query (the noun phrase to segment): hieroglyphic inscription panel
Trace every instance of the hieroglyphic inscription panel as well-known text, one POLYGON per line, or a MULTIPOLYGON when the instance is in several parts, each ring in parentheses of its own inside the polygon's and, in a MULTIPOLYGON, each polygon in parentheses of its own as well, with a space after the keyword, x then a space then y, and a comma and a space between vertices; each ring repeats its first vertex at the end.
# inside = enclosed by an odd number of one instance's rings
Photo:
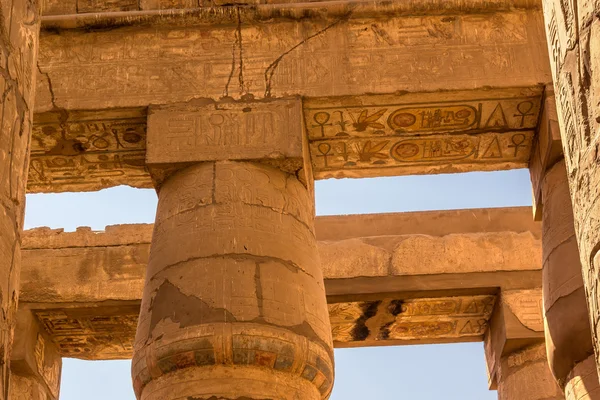
POLYGON ((89 191, 122 184, 138 187, 151 187, 151 182, 145 165, 146 129, 146 112, 143 108, 97 112, 76 112, 46 113, 36 115, 33 128, 30 166, 28 180, 28 192, 38 192, 89 191))
POLYGON ((352 302, 329 304, 330 317, 334 342, 339 346, 350 345, 384 345, 385 341, 392 340, 397 344, 403 341, 423 341, 432 342, 448 340, 480 339, 484 334, 495 303, 495 296, 489 295, 471 296, 436 298, 425 298, 402 300, 387 299, 380 301, 352 302))
MULTIPOLYGON (((471 340, 476 341, 482 339, 495 302, 495 296, 490 295, 410 299, 403 300, 391 299, 368 301, 333 303, 328 304, 329 314, 335 347, 396 345, 418 341, 427 342, 442 342, 471 340)), ((139 305, 126 305, 111 307, 102 307, 47 309, 33 311, 59 350, 61 356, 90 360, 131 358, 133 342, 138 319, 139 305)))
POLYGON ((213 160, 301 158, 303 129, 302 106, 299 98, 257 102, 249 101, 216 103, 211 101, 198 104, 189 103, 177 106, 151 107, 148 118, 148 150, 146 159, 149 164, 164 164, 213 160))
POLYGON ((125 305, 124 306, 112 307, 73 309, 66 308, 60 309, 34 310, 34 313, 50 336, 63 357, 68 357, 93 360, 98 359, 126 359, 131 357, 132 347, 136 329, 139 310, 139 305, 125 305))
POLYGON ((534 133, 539 117, 542 87, 497 90, 493 92, 487 91, 456 92, 366 96, 349 99, 310 99, 305 102, 304 110, 313 166, 317 178, 395 175, 421 173, 500 169, 525 167, 529 159, 534 133))

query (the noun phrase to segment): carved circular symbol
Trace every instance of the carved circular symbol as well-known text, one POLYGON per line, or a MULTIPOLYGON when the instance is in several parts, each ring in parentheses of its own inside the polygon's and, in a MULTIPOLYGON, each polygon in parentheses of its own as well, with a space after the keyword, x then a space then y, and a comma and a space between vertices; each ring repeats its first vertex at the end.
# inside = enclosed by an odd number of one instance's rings
POLYGON ((456 118, 465 119, 463 118, 468 118, 471 114, 471 110, 467 109, 462 109, 455 113, 456 118))
POLYGON ((100 149, 105 149, 109 147, 110 143, 105 139, 101 137, 98 137, 92 140, 92 145, 97 148, 100 149))
POLYGON ((414 114, 404 112, 392 115, 390 119, 390 125, 392 125, 392 128, 401 128, 408 127, 412 125, 416 122, 416 118, 414 114))
POLYGON ((413 157, 418 154, 420 150, 419 146, 413 143, 401 142, 397 144, 392 148, 392 156, 396 159, 401 160, 413 157))
POLYGON ((142 138, 142 136, 135 131, 136 130, 130 128, 126 130, 126 131, 123 135, 123 140, 129 143, 139 143, 142 138))
POLYGON ((218 114, 214 114, 210 116, 209 119, 210 124, 215 125, 219 125, 223 123, 224 122, 224 118, 222 115, 218 114))

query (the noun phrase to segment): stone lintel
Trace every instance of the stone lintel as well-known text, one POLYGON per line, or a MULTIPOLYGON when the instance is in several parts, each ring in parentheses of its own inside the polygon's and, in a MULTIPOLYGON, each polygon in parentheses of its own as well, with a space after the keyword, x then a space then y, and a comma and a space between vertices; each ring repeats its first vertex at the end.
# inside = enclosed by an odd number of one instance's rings
POLYGON ((236 5, 245 6, 252 4, 254 7, 241 8, 245 16, 254 15, 256 19, 266 19, 290 17, 296 12, 308 13, 316 8, 328 10, 328 14, 344 15, 344 12, 352 11, 359 15, 378 15, 408 14, 413 15, 458 12, 486 12, 517 9, 539 9, 541 4, 532 0, 485 0, 457 1, 423 0, 406 3, 391 3, 383 1, 363 1, 359 3, 318 1, 311 3, 296 1, 268 0, 232 1, 219 0, 208 2, 201 0, 120 0, 103 1, 84 0, 42 0, 43 12, 42 25, 47 29, 56 28, 71 29, 97 26, 92 23, 117 23, 128 17, 129 24, 139 24, 154 20, 167 20, 177 17, 181 18, 187 15, 199 17, 201 22, 208 21, 217 22, 221 17, 221 22, 235 22, 233 13, 227 13, 229 7, 219 7, 236 5), (224 9, 219 16, 210 6, 213 5, 224 9), (166 12, 154 12, 162 10, 166 12))
POLYGON ((317 179, 349 177, 353 178, 511 169, 527 167, 535 131, 538 123, 543 87, 535 86, 497 89, 419 93, 402 93, 390 95, 367 95, 358 97, 309 98, 304 101, 304 111, 310 145, 314 173, 317 179))
POLYGON ((498 369, 500 367, 502 358, 519 350, 536 344, 544 342, 544 325, 543 320, 541 279, 536 288, 521 290, 511 290, 501 291, 489 323, 489 328, 484 335, 484 344, 488 373, 488 382, 490 389, 497 389, 498 369))
MULTIPOLYGON (((324 270, 325 284, 337 347, 342 347, 471 341, 482 340, 498 289, 515 290, 539 286, 541 281, 539 226, 522 222, 530 216, 530 208, 524 208, 473 210, 421 213, 328 217, 317 217, 317 239, 322 235, 328 239, 318 243, 324 270), (371 227, 363 224, 365 218, 379 226, 379 236, 356 237, 363 225, 366 234, 374 234, 371 227), (429 222, 419 226, 414 236, 403 230, 421 218, 429 222), (510 219, 514 219, 515 232, 509 231, 510 219), (406 224, 384 223, 405 220, 406 224), (451 226, 460 233, 451 234, 451 226)), ((130 354, 152 232, 152 225, 109 226, 103 233, 83 228, 71 233, 41 227, 24 233, 24 240, 21 302, 32 310, 60 347, 63 355, 89 359, 130 358, 130 354), (47 259, 57 260, 50 265, 47 259)))
MULTIPOLYGON (((249 93, 258 98, 283 97, 295 94, 304 97, 351 96, 373 93, 467 90, 485 87, 523 87, 551 81, 542 14, 537 4, 533 7, 470 11, 469 3, 488 5, 478 0, 444 3, 437 15, 429 14, 434 8, 429 0, 404 3, 338 2, 315 3, 302 6, 313 9, 307 13, 301 6, 291 5, 288 13, 268 4, 261 9, 283 18, 256 18, 262 13, 253 7, 204 8, 186 15, 168 12, 168 16, 158 14, 136 26, 134 14, 110 14, 104 22, 101 16, 91 14, 87 29, 58 29, 47 19, 40 38, 39 69, 35 113, 57 110, 123 108, 183 102, 196 98, 240 97, 249 93), (411 12, 410 7, 426 6, 421 12, 411 12), (372 9, 361 16, 360 9, 372 9), (401 12, 391 13, 390 8, 398 8, 401 12)), ((78 21, 66 18, 65 24, 77 27, 78 21)))
POLYGON ((21 307, 18 312, 15 338, 12 350, 10 364, 12 386, 10 400, 39 399, 58 400, 60 389, 60 380, 62 365, 61 353, 55 344, 52 335, 42 328, 36 316, 28 309, 21 307))
MULTIPOLYGON (((544 87, 537 86, 485 89, 308 98, 269 99, 244 101, 199 99, 174 105, 93 110, 56 110, 35 115, 28 185, 28 192, 91 191, 122 184, 143 188, 153 187, 148 165, 152 165, 154 175, 199 161, 238 160, 263 161, 295 174, 302 167, 311 169, 315 179, 335 177, 365 177, 498 170, 531 166, 534 172, 536 161, 530 159, 535 139, 544 87)), ((549 131, 541 124, 542 133, 549 131)))
POLYGON ((533 203, 533 212, 535 221, 541 221, 543 204, 542 199, 542 182, 547 170, 548 170, 557 162, 563 158, 563 152, 556 108, 556 100, 552 86, 548 86, 545 90, 544 99, 536 138, 534 142, 529 163, 529 167, 532 185, 533 203))

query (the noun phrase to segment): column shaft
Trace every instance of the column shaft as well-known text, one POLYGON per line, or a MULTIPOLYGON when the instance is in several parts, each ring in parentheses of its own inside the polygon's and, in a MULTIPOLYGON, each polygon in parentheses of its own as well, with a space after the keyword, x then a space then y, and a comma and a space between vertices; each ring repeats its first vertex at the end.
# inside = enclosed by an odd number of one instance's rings
POLYGON ((573 207, 575 228, 583 271, 583 277, 591 323, 592 339, 597 359, 600 351, 600 338, 598 329, 600 322, 600 284, 599 280, 600 264, 600 81, 600 2, 588 0, 543 0, 543 8, 556 97, 558 121, 559 121, 573 207))
POLYGON ((555 382, 553 377, 548 367, 546 356, 545 346, 543 343, 528 347, 502 357, 500 362, 500 366, 498 372, 498 396, 499 400, 557 400, 564 399, 562 392, 555 382))
MULTIPOLYGON (((573 216, 568 184, 568 180, 564 161, 559 161, 546 172, 542 185, 543 211, 542 219, 543 223, 543 283, 545 335, 549 365, 559 385, 563 387, 577 377, 575 367, 593 354, 593 349, 580 261, 573 223, 573 216)), ((586 384, 594 389, 598 386, 598 382, 592 383, 595 373, 586 377, 586 384)), ((579 400, 579 397, 572 397, 574 391, 566 390, 566 399, 579 400)), ((585 385, 579 385, 578 394, 585 390, 585 385)))
POLYGON ((243 162, 215 162, 196 164, 174 174, 159 189, 159 202, 134 351, 132 370, 137 397, 145 400, 166 399, 320 399, 329 397, 333 381, 333 349, 323 282, 314 233, 314 203, 311 195, 295 176, 267 166, 243 162))
POLYGON ((8 398, 9 383, 10 377, 9 364, 18 300, 18 282, 20 270, 20 232, 22 228, 24 210, 25 188, 28 166, 28 157, 32 118, 39 28, 39 18, 36 0, 22 0, 18 1, 0 0, 0 104, 0 235, 0 354, 1 360, 0 399, 4 400, 8 398))

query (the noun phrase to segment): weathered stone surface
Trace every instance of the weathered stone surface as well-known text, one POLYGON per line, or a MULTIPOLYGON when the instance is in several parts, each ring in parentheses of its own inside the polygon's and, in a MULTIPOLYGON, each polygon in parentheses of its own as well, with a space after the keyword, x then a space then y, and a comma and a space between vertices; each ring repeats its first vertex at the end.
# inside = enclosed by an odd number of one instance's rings
POLYGON ((360 347, 372 345, 385 345, 434 342, 438 343, 460 341, 481 340, 487 328, 487 324, 492 312, 495 299, 495 295, 408 299, 384 299, 375 301, 336 303, 328 304, 334 344, 338 347, 360 347))
MULTIPOLYGON (((519 208, 325 217, 316 218, 317 237, 329 239, 317 243, 324 271, 330 318, 334 323, 333 333, 338 347, 481 340, 488 314, 484 307, 472 306, 493 300, 493 296, 480 294, 496 292, 496 286, 508 290, 531 288, 541 283, 539 224, 531 223, 531 208, 519 208), (431 239, 423 248, 414 248, 415 256, 427 254, 439 246, 465 241, 490 252, 503 248, 506 256, 478 260, 471 255, 472 247, 454 252, 456 262, 464 266, 461 272, 438 267, 438 260, 424 257, 420 268, 411 267, 405 271, 393 269, 391 263, 394 246, 409 239, 411 230, 431 239), (350 342, 341 335, 356 331, 363 332, 364 339, 350 342), (528 264, 523 257, 515 263, 516 243, 523 254, 530 254, 528 264), (367 318, 361 313, 375 303, 368 326, 362 324, 367 318), (406 303, 406 310, 396 318, 393 313, 401 309, 406 303), (362 233, 381 236, 351 238, 362 233), (395 322, 393 332, 383 325, 395 322), (427 316, 425 309, 431 309, 436 317, 427 316), (433 321, 443 319, 437 326, 433 321), (463 234, 450 234, 454 230, 463 234), (478 230, 489 233, 474 233, 478 230)), ((111 226, 101 233, 82 228, 74 232, 38 228, 24 233, 24 265, 22 277, 22 298, 51 334, 63 355, 87 359, 130 358, 133 339, 153 225, 111 226)), ((223 190, 224 186, 216 185, 216 201, 239 200, 249 205, 268 198, 274 209, 306 222, 312 213, 281 196, 278 191, 267 192, 245 184, 243 178, 223 190)), ((178 210, 184 211, 212 201, 212 185, 204 185, 186 195, 163 203, 160 214, 172 219, 178 210)), ((257 302, 231 303, 231 309, 238 313, 255 311, 257 302)), ((254 288, 241 285, 235 292, 251 294, 254 288)), ((295 181, 287 179, 287 189, 294 192, 295 181)), ((239 262, 240 271, 255 267, 239 262)), ((218 180, 230 176, 217 169, 218 180)), ((191 285, 206 285, 209 281, 202 280, 191 285)), ((277 175, 270 174, 272 182, 277 182, 277 175)), ((202 274, 209 274, 204 266, 202 274)))
POLYGON ((547 170, 558 161, 563 158, 563 154, 557 115, 556 110, 556 100, 553 88, 548 85, 545 89, 543 105, 538 126, 538 133, 534 141, 529 162, 529 168, 532 185, 534 219, 537 221, 542 221, 542 211, 543 207, 542 194, 542 182, 547 170))
MULTIPOLYGON (((302 3, 294 0, 247 0, 243 1, 203 0, 139 0, 107 0, 103 1, 95 0, 42 0, 43 8, 45 16, 55 15, 96 13, 101 12, 115 12, 127 10, 165 10, 188 9, 201 7, 238 4, 242 5, 279 4, 302 3)), ((498 0, 490 1, 472 0, 468 2, 443 2, 444 8, 438 1, 422 1, 411 4, 415 11, 435 13, 444 10, 452 9, 471 10, 484 10, 491 11, 501 9, 508 10, 514 8, 534 7, 538 3, 528 0, 520 0, 514 1, 498 0)))
POLYGON ((304 132, 301 99, 296 99, 256 102, 252 101, 230 102, 222 101, 218 102, 202 101, 191 103, 150 108, 148 119, 148 135, 146 160, 148 164, 169 164, 223 160, 252 160, 302 158, 302 137, 304 132))
POLYGON ((598 333, 598 326, 600 322, 599 284, 600 215, 600 168, 598 147, 600 138, 600 21, 598 17, 600 10, 600 2, 589 0, 559 1, 544 0, 543 5, 557 104, 557 108, 573 207, 575 230, 578 242, 591 323, 591 327, 596 358, 600 355, 600 337, 598 333))
POLYGON ((488 208, 430 211, 391 213, 346 215, 342 216, 318 216, 315 221, 318 241, 334 241, 371 236, 404 235, 416 235, 445 236, 450 234, 508 232, 520 233, 529 232, 536 238, 541 238, 541 225, 531 219, 531 207, 503 207, 501 208, 488 208))
POLYGON ((151 179, 146 163, 172 165, 196 160, 239 159, 262 159, 294 173, 302 166, 302 139, 306 134, 315 178, 424 174, 522 168, 536 160, 529 161, 544 88, 540 86, 515 88, 354 96, 335 97, 249 100, 243 101, 198 99, 192 102, 150 107, 148 120, 153 129, 146 135, 146 108, 128 108, 97 111, 56 110, 36 115, 28 191, 33 192, 50 192, 95 190, 121 184, 137 187, 151 187, 151 179), (148 141, 156 151, 146 154, 146 136, 148 141))
MULTIPOLYGON (((139 299, 135 301, 123 301, 93 306, 89 304, 72 304, 57 308, 34 309, 32 312, 46 330, 61 356, 66 357, 90 360, 105 360, 131 358, 131 356, 139 312, 139 299)), ((30 308, 28 304, 23 305, 30 308)), ((53 306, 61 305, 58 303, 53 306)))
MULTIPOLYGON (((511 290, 501 291, 500 295, 496 302, 495 308, 489 323, 489 329, 485 332, 484 343, 488 374, 488 382, 491 390, 498 388, 499 394, 505 390, 500 389, 502 377, 500 377, 501 371, 507 361, 506 356, 526 347, 541 344, 544 355, 544 366, 553 386, 557 387, 545 360, 545 350, 543 343, 544 334, 542 304, 542 288, 533 288, 522 290, 511 290)), ((514 388, 505 393, 513 393, 514 388)), ((546 399, 542 396, 532 398, 546 399)), ((528 399, 528 396, 516 398, 528 399)), ((507 395, 506 399, 513 399, 507 395)), ((542 285, 540 280, 537 285, 542 285)))
POLYGON ((497 87, 529 86, 550 81, 542 17, 537 4, 529 3, 530 8, 494 10, 494 3, 469 10, 469 4, 444 2, 438 15, 426 15, 434 8, 427 2, 374 2, 314 4, 284 7, 243 7, 205 8, 190 12, 157 14, 127 18, 125 14, 95 18, 91 16, 85 30, 60 28, 86 25, 85 19, 55 18, 45 21, 46 28, 41 37, 39 91, 36 112, 48 111, 54 107, 68 109, 103 109, 109 107, 132 107, 188 101, 194 98, 217 99, 228 95, 238 97, 250 93, 258 98, 297 95, 315 97, 381 93, 476 89, 484 86, 497 87), (112 25, 115 29, 93 29, 112 25))
POLYGON ((149 174, 145 165, 146 147, 146 122, 147 118, 145 109, 130 109, 126 110, 108 110, 100 112, 72 111, 53 112, 35 115, 32 138, 30 166, 27 185, 28 192, 51 192, 99 190, 103 188, 124 184, 135 187, 145 188, 152 187, 149 174))
MULTIPOLYGON (((567 174, 564 161, 560 161, 550 168, 546 173, 542 183, 543 215, 543 272, 544 316, 547 352, 550 368, 560 386, 564 388, 574 367, 583 362, 593 353, 593 348, 580 261, 573 223, 573 215, 569 193, 567 174)), ((592 377, 587 377, 588 383, 592 377)))
POLYGON ((568 400, 595 400, 600 398, 600 386, 598 382, 598 374, 596 370, 596 364, 594 355, 592 355, 575 366, 567 378, 565 389, 565 398, 568 400))
POLYGON ((29 310, 21 308, 18 313, 16 330, 18 334, 16 335, 10 362, 11 374, 11 385, 8 399, 15 400, 59 400, 60 382, 62 365, 61 352, 54 344, 52 333, 46 332, 39 324, 36 318, 29 310))
MULTIPOLYGON (((519 208, 368 215, 325 217, 316 217, 317 239, 326 238, 317 242, 328 295, 340 296, 390 292, 401 292, 457 289, 462 287, 477 288, 503 287, 507 290, 528 288, 540 281, 541 262, 540 227, 522 219, 530 217, 530 208, 519 208), (393 267, 392 262, 393 257, 399 258, 398 252, 407 253, 402 247, 405 242, 412 243, 410 260, 393 267), (443 259, 453 253, 455 263, 462 265, 461 270, 451 269, 443 259), (406 234, 411 230, 417 230, 417 235, 406 234), (478 228, 489 233, 474 233, 478 228), (479 252, 482 257, 475 257, 472 252, 479 252), (449 234, 454 231, 466 233, 449 234)), ((153 226, 149 224, 109 226, 104 232, 95 232, 88 228, 80 228, 75 232, 37 228, 24 232, 24 264, 21 289, 23 301, 39 303, 99 302, 103 300, 139 300, 143 283, 153 226)), ((217 199, 233 198, 242 195, 249 203, 258 193, 241 181, 241 190, 217 191, 217 199)), ((294 204, 272 197, 278 210, 298 216, 304 222, 311 215, 294 204)), ((173 204, 179 207, 193 207, 196 202, 211 201, 212 197, 201 195, 195 202, 187 195, 187 203, 174 199, 173 204)), ((172 212, 169 207, 161 206, 162 213, 166 215, 172 212)), ((288 188, 293 189, 293 182, 288 182, 288 188)))
POLYGON ((133 353, 132 373, 136 395, 145 400, 215 397, 232 398, 327 399, 333 387, 333 348, 323 280, 313 228, 314 208, 312 194, 292 175, 271 167, 255 163, 226 161, 194 164, 169 176, 159 189, 159 201, 133 353))
POLYGON ((0 120, 0 316, 0 399, 7 400, 9 389, 11 349, 16 319, 21 261, 20 250, 21 242, 20 235, 23 225, 25 186, 29 161, 28 156, 34 104, 36 67, 38 50, 39 14, 38 3, 33 0, 16 1, 0 1, 0 86, 2 110, 0 120))

